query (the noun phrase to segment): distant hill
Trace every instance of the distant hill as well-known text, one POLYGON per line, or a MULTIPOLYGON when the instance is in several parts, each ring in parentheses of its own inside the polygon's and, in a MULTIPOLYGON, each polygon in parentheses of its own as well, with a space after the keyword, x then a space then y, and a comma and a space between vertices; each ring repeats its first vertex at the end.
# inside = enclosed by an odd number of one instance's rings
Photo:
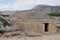
POLYGON ((60 6, 55 6, 43 5, 38 5, 33 8, 29 10, 17 11, 12 15, 13 17, 20 18, 36 18, 47 17, 46 13, 47 15, 47 13, 56 12, 60 12, 60 6))

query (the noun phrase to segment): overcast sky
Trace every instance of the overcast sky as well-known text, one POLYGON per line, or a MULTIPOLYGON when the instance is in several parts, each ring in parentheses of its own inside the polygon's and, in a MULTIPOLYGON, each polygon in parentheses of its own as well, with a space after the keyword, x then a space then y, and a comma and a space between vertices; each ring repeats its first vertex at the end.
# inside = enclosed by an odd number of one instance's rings
POLYGON ((30 9, 37 5, 41 5, 39 4, 43 5, 41 4, 50 5, 56 6, 54 5, 60 5, 60 0, 0 0, 0 9, 1 11, 8 10, 25 10, 30 9))

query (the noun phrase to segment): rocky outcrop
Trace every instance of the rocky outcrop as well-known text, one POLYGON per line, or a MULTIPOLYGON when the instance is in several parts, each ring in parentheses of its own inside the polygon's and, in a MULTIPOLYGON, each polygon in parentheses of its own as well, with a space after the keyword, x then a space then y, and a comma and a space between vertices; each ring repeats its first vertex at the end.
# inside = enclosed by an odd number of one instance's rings
POLYGON ((15 31, 19 31, 19 28, 18 27, 13 25, 6 20, 2 17, 0 17, 0 34, 8 36, 11 35, 16 35, 20 33, 18 32, 16 33, 15 31))

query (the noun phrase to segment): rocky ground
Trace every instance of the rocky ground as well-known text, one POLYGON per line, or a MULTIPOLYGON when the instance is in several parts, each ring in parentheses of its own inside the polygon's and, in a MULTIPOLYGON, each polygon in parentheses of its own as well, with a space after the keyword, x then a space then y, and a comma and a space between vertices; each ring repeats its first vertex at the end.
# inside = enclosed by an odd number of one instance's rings
POLYGON ((17 36, 5 37, 1 37, 0 40, 60 40, 60 34, 54 34, 52 35, 46 35, 34 37, 30 37, 17 35, 17 36))

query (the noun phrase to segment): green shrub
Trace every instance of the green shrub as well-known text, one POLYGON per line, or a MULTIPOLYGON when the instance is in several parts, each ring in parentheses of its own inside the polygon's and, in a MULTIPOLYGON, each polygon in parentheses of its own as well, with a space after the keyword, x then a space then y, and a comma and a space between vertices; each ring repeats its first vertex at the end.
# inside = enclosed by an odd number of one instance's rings
POLYGON ((60 12, 55 12, 47 14, 50 16, 59 17, 60 16, 60 12))

